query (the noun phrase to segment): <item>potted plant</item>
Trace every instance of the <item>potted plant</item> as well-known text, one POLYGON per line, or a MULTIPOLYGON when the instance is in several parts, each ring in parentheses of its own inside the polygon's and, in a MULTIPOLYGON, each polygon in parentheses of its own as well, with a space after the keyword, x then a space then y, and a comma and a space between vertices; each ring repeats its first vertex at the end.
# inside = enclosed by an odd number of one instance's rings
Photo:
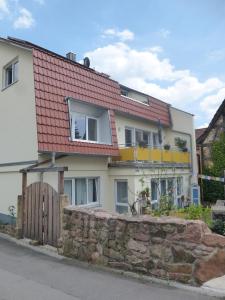
POLYGON ((165 150, 170 150, 171 147, 170 144, 165 144, 164 147, 165 150))
POLYGON ((144 141, 139 141, 138 146, 142 148, 147 148, 147 143, 144 141))
POLYGON ((181 151, 186 152, 188 151, 187 146, 187 141, 182 139, 178 137, 179 138, 175 138, 175 144, 181 151))

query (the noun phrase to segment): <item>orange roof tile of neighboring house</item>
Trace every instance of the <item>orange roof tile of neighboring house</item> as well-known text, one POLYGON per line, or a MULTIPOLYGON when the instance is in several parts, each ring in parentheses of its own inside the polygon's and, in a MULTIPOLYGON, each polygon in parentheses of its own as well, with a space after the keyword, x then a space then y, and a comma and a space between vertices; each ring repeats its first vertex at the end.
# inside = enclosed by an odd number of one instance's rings
POLYGON ((168 104, 152 97, 149 97, 150 105, 148 106, 142 104, 121 96, 120 87, 118 83, 107 76, 92 69, 86 67, 78 63, 71 61, 64 57, 25 41, 9 38, 11 42, 22 45, 32 49, 33 53, 34 76, 37 120, 38 142, 38 148, 40 152, 51 151, 65 153, 77 153, 101 155, 118 155, 118 148, 115 121, 115 112, 119 112, 146 119, 148 121, 157 122, 159 118, 162 125, 167 126, 171 125, 169 106, 168 104), (68 140, 70 136, 68 104, 64 101, 67 96, 77 100, 107 108, 109 111, 112 136, 112 145, 106 145, 84 142, 72 141, 68 140))

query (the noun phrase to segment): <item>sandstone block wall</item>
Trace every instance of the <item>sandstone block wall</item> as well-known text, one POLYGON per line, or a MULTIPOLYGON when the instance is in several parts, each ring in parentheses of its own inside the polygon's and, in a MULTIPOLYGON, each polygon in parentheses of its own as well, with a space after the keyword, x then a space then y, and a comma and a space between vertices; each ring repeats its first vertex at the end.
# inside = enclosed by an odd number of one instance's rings
POLYGON ((225 274, 225 237, 220 236, 212 233, 205 223, 201 221, 189 221, 176 218, 166 217, 159 218, 148 216, 130 217, 114 214, 110 214, 101 210, 95 210, 75 208, 64 208, 63 227, 62 237, 60 241, 61 247, 59 251, 66 256, 90 262, 141 273, 152 276, 198 285, 212 278, 220 276, 225 274))

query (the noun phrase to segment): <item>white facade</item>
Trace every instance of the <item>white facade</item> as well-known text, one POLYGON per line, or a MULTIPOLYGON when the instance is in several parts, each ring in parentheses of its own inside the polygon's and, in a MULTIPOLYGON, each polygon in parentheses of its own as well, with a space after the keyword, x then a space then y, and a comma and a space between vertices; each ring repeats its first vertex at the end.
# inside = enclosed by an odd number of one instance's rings
MULTIPOLYGON (((152 188, 152 180, 162 180, 162 184, 168 185, 168 180, 174 183, 174 204, 177 204, 178 199, 181 195, 177 193, 177 179, 182 177, 182 193, 186 198, 190 198, 190 183, 196 183, 196 162, 193 116, 171 107, 172 128, 162 128, 162 134, 163 144, 168 143, 175 149, 174 138, 179 137, 185 139, 192 158, 191 167, 187 166, 180 167, 168 166, 147 167, 143 165, 124 167, 112 165, 112 158, 103 156, 86 156, 78 154, 56 159, 57 166, 68 166, 69 170, 65 174, 66 188, 71 189, 72 205, 79 198, 92 197, 93 201, 82 200, 87 205, 98 206, 113 212, 119 207, 128 206, 128 203, 118 203, 118 193, 124 193, 121 197, 131 204, 136 201, 139 193, 144 187, 152 188)), ((23 48, 10 45, 0 40, 0 62, 1 74, 0 109, 0 139, 1 143, 0 154, 0 213, 8 214, 8 207, 16 204, 17 196, 22 193, 22 176, 19 170, 45 158, 52 157, 38 153, 37 131, 35 105, 34 82, 32 52, 23 48), (6 88, 5 84, 5 71, 7 66, 14 61, 18 62, 18 79, 6 88)), ((98 119, 98 143, 111 144, 112 140, 108 113, 107 109, 100 108, 74 101, 70 102, 70 112, 89 115, 98 119)), ((152 136, 158 132, 157 124, 138 118, 116 114, 116 129, 119 146, 125 146, 125 128, 131 128, 150 132, 152 136)), ((43 180, 51 185, 57 190, 58 186, 58 173, 44 173, 43 180)), ((28 184, 40 180, 40 174, 28 174, 28 184)), ((139 95, 139 101, 144 102, 144 95, 139 95)), ((130 98, 134 90, 129 94, 130 98)), ((139 93, 135 93, 136 99, 139 93)), ((73 137, 72 133, 69 138, 73 137)))

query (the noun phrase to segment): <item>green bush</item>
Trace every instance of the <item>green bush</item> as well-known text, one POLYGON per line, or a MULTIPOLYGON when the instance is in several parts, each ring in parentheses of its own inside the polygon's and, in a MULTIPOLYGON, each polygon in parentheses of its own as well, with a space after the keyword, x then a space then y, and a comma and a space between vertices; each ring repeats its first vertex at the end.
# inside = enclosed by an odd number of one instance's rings
POLYGON ((222 235, 225 235, 225 222, 220 219, 216 219, 218 220, 213 221, 211 226, 211 230, 215 233, 222 235))

